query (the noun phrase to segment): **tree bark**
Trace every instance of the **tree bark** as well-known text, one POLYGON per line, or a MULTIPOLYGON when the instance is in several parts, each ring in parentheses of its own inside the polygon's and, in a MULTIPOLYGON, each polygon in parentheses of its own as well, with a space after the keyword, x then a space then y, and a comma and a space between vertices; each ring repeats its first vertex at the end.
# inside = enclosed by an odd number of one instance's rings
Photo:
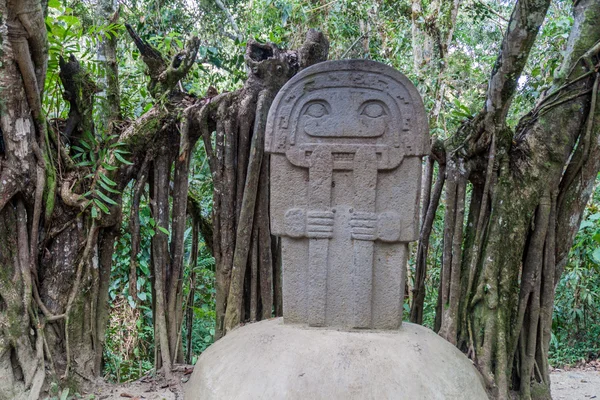
POLYGON ((280 277, 277 260, 277 248, 273 251, 268 218, 268 170, 263 149, 264 127, 270 103, 282 85, 300 69, 327 58, 328 42, 322 34, 315 30, 309 30, 304 45, 298 51, 284 51, 271 44, 260 44, 250 40, 245 57, 250 74, 243 88, 235 92, 217 95, 196 112, 196 118, 200 127, 214 183, 213 206, 213 223, 214 233, 213 248, 216 264, 216 307, 217 321, 215 335, 216 340, 242 322, 250 320, 269 318, 274 310, 276 314, 281 312, 280 277), (215 131, 214 148, 212 137, 215 131), (251 254, 253 248, 257 253, 251 254))
MULTIPOLYGON (((65 385, 91 379, 101 374, 105 327, 108 315, 108 290, 114 244, 118 236, 121 219, 121 192, 134 177, 138 176, 138 192, 142 191, 148 168, 154 170, 154 182, 160 181, 164 186, 153 195, 159 199, 154 210, 161 227, 168 229, 169 215, 169 154, 179 154, 179 134, 169 113, 178 114, 182 102, 193 103, 196 99, 183 95, 173 97, 173 102, 153 108, 136 121, 124 126, 118 138, 104 142, 94 133, 93 108, 96 85, 74 57, 60 61, 60 75, 70 106, 69 118, 61 132, 50 130, 41 109, 41 96, 46 70, 47 47, 44 14, 40 4, 32 0, 20 2, 0 2, 0 88, 4 98, 1 112, 0 129, 3 143, 0 161, 0 306, 0 377, 0 398, 39 398, 43 390, 46 373, 54 374, 65 385), (72 158, 76 145, 84 142, 87 149, 77 165, 72 158), (172 144, 171 149, 165 149, 158 168, 153 158, 162 143, 172 144), (130 151, 125 161, 111 145, 116 143, 130 151), (63 148, 63 138, 71 143, 71 155, 63 148), (60 177, 55 171, 59 162, 62 168, 60 177)), ((155 76, 155 92, 170 91, 191 67, 196 54, 198 41, 192 38, 180 56, 182 60, 178 67, 163 65, 160 78, 155 76)), ((164 277, 169 270, 162 261, 170 259, 165 233, 159 232, 153 245, 158 273, 158 292, 165 286, 164 277)), ((182 252, 182 246, 174 242, 173 253, 182 252)), ((169 361, 169 346, 164 344, 161 348, 169 361)), ((176 240, 182 241, 181 227, 177 225, 176 240)), ((193 134, 189 141, 191 147, 199 135, 193 134)), ((135 288, 135 274, 131 275, 131 290, 135 288)), ((176 202, 178 214, 186 207, 176 202)), ((187 184, 187 172, 182 167, 183 179, 187 184)), ((147 54, 155 54, 147 47, 143 47, 147 54)), ((136 267, 134 250, 132 268, 136 267)), ((163 291, 160 302, 168 295, 163 291)))
MULTIPOLYGON (((506 116, 516 89, 516 85, 550 2, 540 1, 516 2, 491 78, 484 109, 445 143, 448 165, 458 165, 473 186, 468 224, 476 227, 464 227, 461 203, 462 190, 451 169, 447 172, 444 250, 439 315, 442 336, 457 344, 473 358, 493 398, 508 399, 515 392, 523 399, 550 398, 550 386, 547 361, 554 289, 599 168, 600 162, 590 157, 597 149, 595 138, 599 132, 597 102, 598 78, 593 66, 598 64, 600 29, 596 22, 600 14, 600 4, 592 1, 578 1, 574 9, 574 22, 561 71, 553 85, 532 111, 521 120, 513 133, 506 126, 506 116), (453 293, 459 295, 458 308, 451 299, 453 293)), ((420 241, 427 245, 428 238, 422 237, 420 241)))

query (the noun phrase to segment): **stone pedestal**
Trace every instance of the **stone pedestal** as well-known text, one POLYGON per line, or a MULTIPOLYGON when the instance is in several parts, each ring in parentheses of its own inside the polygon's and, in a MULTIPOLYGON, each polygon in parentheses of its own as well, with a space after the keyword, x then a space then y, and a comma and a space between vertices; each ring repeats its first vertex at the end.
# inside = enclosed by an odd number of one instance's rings
POLYGON ((418 238, 422 159, 429 151, 429 134, 423 103, 416 89, 405 76, 384 64, 365 60, 345 60, 320 63, 301 71, 281 89, 270 108, 265 135, 266 151, 270 154, 271 232, 281 238, 283 275, 283 318, 247 325, 230 333, 213 345, 200 357, 186 391, 186 400, 233 399, 395 399, 418 400, 448 399, 479 400, 487 397, 477 372, 467 358, 453 346, 426 328, 402 322, 402 316, 408 244, 418 238))
POLYGON ((486 400, 487 396, 477 371, 469 360, 459 350, 427 328, 404 322, 399 330, 389 331, 362 330, 358 331, 341 331, 323 328, 312 328, 286 324, 280 318, 247 325, 233 331, 207 349, 200 357, 190 380, 186 385, 185 400, 274 400, 278 399, 301 400, 371 400, 486 400))

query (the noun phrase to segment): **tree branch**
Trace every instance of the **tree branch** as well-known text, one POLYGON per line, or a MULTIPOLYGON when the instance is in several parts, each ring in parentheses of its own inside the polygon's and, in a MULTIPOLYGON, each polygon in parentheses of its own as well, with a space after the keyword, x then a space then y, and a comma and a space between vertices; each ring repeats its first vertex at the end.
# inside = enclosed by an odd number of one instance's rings
MULTIPOLYGON (((243 37, 241 33, 235 20, 232 15, 221 0, 215 0, 215 2, 219 8, 223 11, 236 34, 236 36, 232 38, 234 39, 238 39, 236 40, 241 41, 243 37)), ((228 37, 230 35, 225 32, 228 37)))
POLYGON ((484 111, 486 115, 486 121, 498 125, 503 125, 517 87, 518 80, 528 59, 529 53, 550 5, 550 0, 531 0, 517 2, 510 18, 507 29, 502 42, 500 52, 497 58, 490 78, 484 111))
POLYGON ((129 24, 125 24, 127 30, 142 55, 142 59, 148 68, 148 74, 150 77, 149 89, 154 98, 158 98, 170 92, 176 88, 177 84, 188 72, 195 62, 200 43, 196 36, 192 36, 188 41, 184 50, 175 55, 170 64, 167 64, 160 52, 153 47, 139 36, 129 24))

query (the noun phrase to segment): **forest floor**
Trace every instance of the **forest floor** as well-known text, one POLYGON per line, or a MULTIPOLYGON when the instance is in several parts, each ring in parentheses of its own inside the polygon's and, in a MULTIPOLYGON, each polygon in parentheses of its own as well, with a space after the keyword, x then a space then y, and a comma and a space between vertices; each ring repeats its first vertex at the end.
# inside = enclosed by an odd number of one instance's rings
MULTIPOLYGON (((183 391, 183 383, 187 382, 192 371, 193 367, 189 366, 180 366, 175 373, 173 379, 168 382, 162 378, 146 377, 136 381, 117 385, 103 382, 99 383, 88 391, 88 395, 93 394, 93 398, 97 400, 123 400, 127 399, 138 400, 184 400, 183 391)), ((588 400, 595 399, 600 400, 600 364, 597 369, 588 367, 564 370, 565 369, 555 369, 551 374, 553 400, 588 400)), ((84 399, 91 398, 84 395, 84 399)))
POLYGON ((596 360, 586 365, 571 369, 555 369, 551 374, 551 388, 553 400, 581 400, 596 399, 600 400, 600 360, 596 360))
MULTIPOLYGON (((98 382, 87 390, 87 395, 93 395, 93 400, 124 400, 128 399, 135 400, 183 400, 183 385, 189 378, 194 367, 190 365, 178 365, 175 369, 172 379, 168 381, 162 377, 155 377, 147 376, 135 381, 121 384, 114 384, 103 381, 98 382)), ((91 397, 83 396, 83 400, 91 397)))

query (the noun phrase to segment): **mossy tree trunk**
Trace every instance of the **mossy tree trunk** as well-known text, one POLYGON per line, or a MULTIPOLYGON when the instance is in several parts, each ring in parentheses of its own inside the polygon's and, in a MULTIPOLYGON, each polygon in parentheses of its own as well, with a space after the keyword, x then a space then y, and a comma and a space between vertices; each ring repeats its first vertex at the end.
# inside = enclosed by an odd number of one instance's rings
MULTIPOLYGON (((109 124, 110 131, 97 132, 92 119, 92 109, 97 86, 74 57, 60 60, 60 76, 70 108, 68 121, 49 127, 41 107, 47 59, 47 42, 42 2, 30 1, 0 1, 0 89, 3 99, 0 106, 0 310, 0 398, 38 398, 52 380, 60 386, 76 385, 83 380, 91 380, 102 373, 102 356, 107 313, 108 287, 115 241, 120 233, 121 213, 121 192, 132 180, 145 181, 151 166, 157 171, 153 177, 155 183, 171 162, 176 164, 175 190, 187 204, 186 184, 190 150, 200 134, 181 135, 177 125, 187 125, 176 117, 189 105, 202 101, 173 89, 195 61, 198 41, 192 37, 185 51, 178 55, 179 65, 162 63, 157 69, 164 80, 151 75, 153 88, 164 101, 132 123, 109 124), (127 149, 126 161, 115 149, 127 149), (76 147, 85 155, 75 160, 76 147)), ((175 200, 173 216, 162 227, 173 232, 167 263, 161 265, 168 273, 175 272, 156 282, 177 292, 172 301, 181 301, 180 271, 175 269, 183 256, 181 224, 185 224, 185 207, 175 200)), ((109 104, 111 122, 119 117, 118 104, 109 104)), ((162 348, 175 347, 177 333, 169 336, 162 348)), ((160 231, 154 240, 163 250, 165 233, 160 231)), ((182 311, 177 311, 170 320, 182 321, 182 311)), ((118 87, 115 80, 108 83, 114 94, 118 87)), ((173 358, 180 357, 182 352, 171 351, 173 358)), ((169 294, 168 289, 165 293, 165 312, 169 294)), ((163 198, 156 207, 165 207, 163 198)), ((166 373, 173 359, 168 358, 166 373)))
POLYGON ((261 44, 253 41, 249 42, 245 57, 250 76, 239 91, 221 94, 211 99, 208 104, 194 111, 201 129, 214 184, 213 222, 214 230, 213 250, 216 262, 216 312, 217 316, 216 339, 243 322, 270 318, 274 312, 281 311, 276 302, 280 297, 280 275, 270 231, 269 210, 269 186, 268 157, 264 152, 264 139, 267 114, 271 103, 280 88, 299 70, 327 58, 329 44, 323 34, 315 30, 309 30, 304 44, 297 50, 282 50, 272 44, 261 44))
MULTIPOLYGON (((436 158, 445 172, 446 206, 441 294, 441 306, 438 311, 439 334, 466 352, 474 361, 483 376, 491 397, 508 400, 514 393, 522 399, 550 399, 548 355, 555 289, 600 167, 598 143, 600 112, 597 102, 600 28, 597 23, 600 17, 600 3, 590 0, 579 0, 574 8, 574 21, 560 74, 532 111, 522 118, 514 131, 506 127, 506 116, 516 89, 517 82, 549 5, 547 0, 516 2, 489 84, 484 110, 461 127, 455 136, 445 142, 435 142, 434 149, 443 149, 444 156, 436 158), (465 201, 469 201, 469 214, 465 216, 465 201), (465 196, 470 185, 470 200, 465 196)), ((428 207, 437 207, 435 196, 431 196, 428 207)), ((430 232, 425 231, 420 240, 426 243, 430 232)))

